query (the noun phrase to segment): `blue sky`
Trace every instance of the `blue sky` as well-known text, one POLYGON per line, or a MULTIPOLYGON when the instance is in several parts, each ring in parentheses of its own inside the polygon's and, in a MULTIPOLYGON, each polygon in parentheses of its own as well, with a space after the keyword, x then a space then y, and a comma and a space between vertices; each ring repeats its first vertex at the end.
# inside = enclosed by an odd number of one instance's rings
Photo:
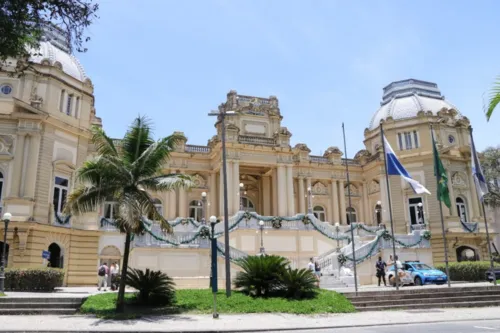
POLYGON ((436 82, 446 98, 470 119, 475 129, 475 139, 478 150, 499 143, 500 109, 488 124, 483 115, 483 95, 500 72, 499 12, 500 2, 493 0, 394 1, 276 0, 100 0, 100 17, 89 31, 92 40, 87 53, 77 55, 95 85, 96 109, 110 135, 120 138, 136 114, 145 114, 154 121, 157 136, 166 136, 176 130, 183 131, 188 138, 188 143, 204 145, 215 132, 212 118, 206 114, 225 100, 227 92, 233 88, 241 94, 265 97, 277 95, 284 123, 292 133, 292 143, 305 142, 314 154, 319 154, 332 145, 342 147, 341 122, 346 124, 349 158, 363 147, 363 132, 380 103, 383 87, 392 81, 413 78, 436 82))

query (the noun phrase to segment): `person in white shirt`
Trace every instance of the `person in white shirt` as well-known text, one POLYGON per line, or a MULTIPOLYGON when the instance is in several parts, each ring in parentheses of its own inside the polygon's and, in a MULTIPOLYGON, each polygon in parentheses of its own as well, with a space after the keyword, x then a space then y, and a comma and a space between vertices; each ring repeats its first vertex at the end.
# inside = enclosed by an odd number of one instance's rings
POLYGON ((308 268, 314 275, 315 271, 315 266, 313 258, 310 258, 310 262, 308 264, 308 268))

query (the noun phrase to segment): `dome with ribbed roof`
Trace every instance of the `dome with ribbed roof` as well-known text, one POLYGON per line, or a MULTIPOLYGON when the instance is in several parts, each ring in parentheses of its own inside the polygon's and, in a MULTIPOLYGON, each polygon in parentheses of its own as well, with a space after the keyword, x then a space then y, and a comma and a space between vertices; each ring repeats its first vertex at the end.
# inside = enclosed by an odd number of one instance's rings
POLYGON ((423 111, 425 112, 430 111, 435 115, 443 109, 449 110, 450 109, 457 111, 457 118, 464 118, 455 106, 449 102, 442 96, 440 91, 435 83, 412 79, 393 82, 383 89, 383 96, 381 106, 373 116, 368 129, 372 130, 378 127, 381 120, 385 120, 390 117, 395 120, 417 117, 418 112, 423 111))

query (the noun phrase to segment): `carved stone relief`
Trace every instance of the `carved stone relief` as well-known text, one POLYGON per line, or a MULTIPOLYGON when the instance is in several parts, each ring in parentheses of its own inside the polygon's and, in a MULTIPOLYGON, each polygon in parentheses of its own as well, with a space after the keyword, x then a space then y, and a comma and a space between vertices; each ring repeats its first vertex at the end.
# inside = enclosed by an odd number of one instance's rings
POLYGON ((312 187, 312 194, 319 195, 324 195, 328 194, 328 191, 326 186, 322 183, 318 181, 312 187))
POLYGON ((378 181, 372 180, 370 184, 369 191, 370 194, 378 192, 380 192, 380 185, 378 181))
POLYGON ((452 177, 452 185, 455 187, 467 187, 464 176, 460 173, 459 172, 455 172, 452 177))
POLYGON ((0 155, 12 155, 12 149, 13 141, 13 137, 9 135, 0 135, 0 155))
POLYGON ((349 187, 349 189, 348 189, 347 185, 344 189, 346 197, 348 194, 348 190, 350 189, 351 195, 352 196, 358 196, 360 195, 359 191, 354 185, 350 184, 349 187))
POLYGON ((193 182, 195 187, 198 188, 206 188, 207 186, 206 181, 201 175, 197 174, 196 173, 193 177, 193 182))

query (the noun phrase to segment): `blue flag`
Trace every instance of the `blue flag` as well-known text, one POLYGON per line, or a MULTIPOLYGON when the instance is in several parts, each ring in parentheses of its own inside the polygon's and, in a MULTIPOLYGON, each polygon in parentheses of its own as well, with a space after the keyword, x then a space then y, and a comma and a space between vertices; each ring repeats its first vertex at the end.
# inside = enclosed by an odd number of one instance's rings
POLYGON ((394 175, 402 177, 411 186, 415 193, 420 194, 424 193, 431 194, 424 186, 417 181, 411 178, 411 177, 405 168, 401 164, 389 143, 384 135, 385 154, 386 154, 385 158, 387 162, 387 175, 394 175))
POLYGON ((476 188, 479 199, 483 202, 484 196, 489 192, 486 180, 482 170, 473 139, 472 130, 470 134, 471 136, 471 153, 472 173, 476 188))

